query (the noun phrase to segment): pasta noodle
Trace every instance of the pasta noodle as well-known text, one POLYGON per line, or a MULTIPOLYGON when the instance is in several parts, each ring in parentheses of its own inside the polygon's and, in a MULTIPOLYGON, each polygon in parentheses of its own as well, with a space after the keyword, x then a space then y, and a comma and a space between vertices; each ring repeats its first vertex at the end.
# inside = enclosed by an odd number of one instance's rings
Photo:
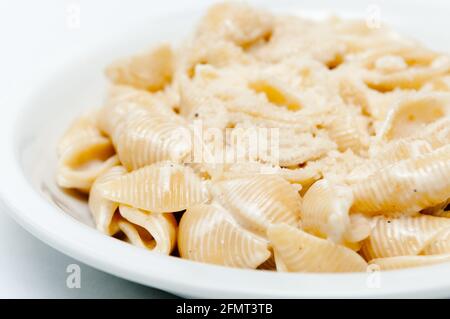
POLYGON ((445 74, 450 69, 450 60, 446 57, 425 57, 431 60, 420 60, 420 57, 401 57, 402 54, 406 54, 406 50, 398 53, 401 55, 396 55, 392 56, 388 55, 379 57, 375 62, 375 69, 367 73, 365 80, 370 87, 382 91, 389 91, 397 88, 406 89, 419 89, 428 81, 437 76, 445 74), (408 68, 407 62, 410 64, 408 68), (410 61, 405 61, 406 58, 410 61))
POLYGON ((397 138, 406 137, 422 129, 427 124, 432 123, 441 118, 447 117, 450 112, 450 95, 438 95, 435 93, 430 94, 425 94, 417 96, 414 96, 409 99, 401 101, 396 107, 394 107, 388 115, 383 128, 380 133, 380 137, 388 140, 397 138))
POLYGON ((146 212, 125 206, 119 206, 120 215, 124 218, 118 222, 119 229, 124 232, 129 241, 134 245, 140 247, 145 248, 169 255, 173 250, 176 244, 177 223, 173 215, 167 213, 163 214, 146 212))
POLYGON ((269 35, 272 31, 273 16, 263 11, 258 11, 246 6, 238 6, 227 3, 221 3, 211 8, 208 13, 201 22, 197 32, 198 36, 211 36, 221 38, 232 42, 240 46, 247 46, 269 35))
POLYGON ((426 154, 410 159, 405 160, 393 165, 382 169, 375 175, 370 176, 364 181, 353 186, 353 192, 355 200, 353 206, 354 211, 375 214, 380 211, 386 214, 403 213, 415 213, 427 207, 433 206, 445 200, 448 196, 450 188, 450 145, 448 145, 426 154))
POLYGON ((329 131, 330 138, 336 143, 340 151, 345 151, 349 149, 356 153, 363 153, 368 148, 369 140, 369 133, 367 127, 367 121, 361 116, 348 114, 345 111, 344 114, 337 114, 331 118, 329 123, 326 126, 329 131))
POLYGON ((151 91, 157 91, 163 88, 168 83, 170 83, 173 74, 174 62, 173 52, 170 45, 164 44, 153 49, 148 53, 136 56, 131 58, 116 62, 107 68, 106 73, 109 78, 115 83, 120 84, 129 85, 134 87, 151 91))
POLYGON ((355 252, 347 248, 313 236, 295 227, 284 224, 271 225, 268 231, 268 236, 277 254, 277 267, 279 259, 282 264, 282 269, 291 272, 342 272, 365 271, 367 264, 364 259, 355 252))
POLYGON ((244 227, 259 234, 264 236, 269 225, 276 223, 286 223, 290 225, 297 225, 300 215, 300 199, 294 188, 287 182, 278 176, 267 176, 261 175, 254 177, 230 180, 219 182, 213 186, 213 193, 217 199, 227 208, 244 227))
POLYGON ((145 166, 163 161, 169 161, 179 163, 182 159, 188 155, 191 149, 190 140, 190 134, 188 128, 184 126, 182 122, 177 121, 166 116, 162 116, 138 110, 129 112, 121 125, 116 128, 113 142, 116 147, 119 158, 123 165, 130 170, 137 169, 145 166))
POLYGON ((106 134, 114 139, 116 128, 120 127, 122 122, 131 111, 139 110, 143 113, 149 112, 163 116, 168 116, 173 115, 173 112, 162 102, 158 99, 156 94, 151 94, 146 91, 136 89, 132 87, 123 85, 112 85, 105 100, 104 105, 99 112, 98 121, 98 127, 106 134))
POLYGON ((117 218, 114 218, 119 205, 119 203, 111 201, 103 197, 101 192, 102 188, 102 184, 121 176, 126 173, 126 169, 121 166, 115 166, 97 178, 93 185, 89 195, 89 208, 95 220, 98 230, 108 235, 114 235, 119 231, 117 223, 117 218))
POLYGON ((153 46, 149 51, 116 61, 106 68, 109 89, 100 109, 82 116, 71 125, 58 146, 57 185, 89 194, 88 205, 97 228, 100 232, 153 252, 176 256, 194 261, 230 267, 285 272, 363 272, 375 268, 386 270, 429 265, 450 260, 450 55, 433 51, 382 26, 373 29, 364 21, 344 20, 334 17, 319 21, 288 15, 278 15, 243 4, 226 2, 212 6, 198 24, 194 32, 177 47, 164 43, 153 46))
POLYGON ((450 254, 450 226, 449 228, 445 228, 440 231, 432 238, 431 238, 421 252, 422 255, 433 255, 446 254, 450 254))
POLYGON ((319 237, 332 239, 335 243, 342 243, 344 240, 344 236, 350 224, 349 210, 353 203, 353 197, 352 190, 348 187, 341 185, 334 185, 325 179, 323 179, 313 184, 306 193, 303 199, 301 218, 303 229, 319 237))
POLYGON ((180 253, 182 257, 198 261, 240 268, 256 268, 267 260, 271 254, 268 248, 268 242, 254 235, 240 227, 223 208, 217 205, 194 206, 184 214, 180 224, 179 237, 178 241, 180 253))
POLYGON ((101 193, 104 198, 144 210, 152 212, 176 212, 184 210, 193 205, 203 203, 208 199, 206 190, 200 179, 196 176, 190 168, 181 165, 164 163, 160 163, 145 167, 104 183, 102 186, 101 193))
POLYGON ((88 115, 77 120, 66 133, 60 142, 58 150, 59 156, 59 164, 57 178, 57 182, 59 186, 67 188, 74 188, 84 192, 89 192, 92 185, 96 178, 111 167, 119 163, 112 145, 110 141, 105 137, 101 133, 97 128, 94 117, 88 115))
POLYGON ((363 255, 369 260, 373 259, 391 257, 411 255, 411 256, 418 255, 427 249, 427 245, 433 246, 433 241, 439 233, 445 229, 450 227, 450 219, 421 215, 423 216, 393 218, 379 217, 374 220, 375 225, 371 232, 370 237, 366 239, 363 245, 362 250, 363 255))

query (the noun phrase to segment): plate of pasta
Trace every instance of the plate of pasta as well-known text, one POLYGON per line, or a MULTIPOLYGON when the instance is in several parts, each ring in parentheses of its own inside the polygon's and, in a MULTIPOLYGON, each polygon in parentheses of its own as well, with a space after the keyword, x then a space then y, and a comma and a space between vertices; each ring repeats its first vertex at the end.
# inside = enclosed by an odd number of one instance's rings
MULTIPOLYGON (((152 23, 163 26, 156 32, 149 30, 133 33, 137 45, 117 42, 75 62, 37 87, 34 97, 1 119, 1 140, 6 152, 2 162, 1 198, 17 221, 46 243, 92 266, 127 279, 189 297, 313 298, 321 297, 450 297, 450 54, 450 42, 435 49, 432 39, 425 44, 384 24, 379 7, 370 7, 363 17, 344 17, 320 10, 319 3, 304 2, 314 10, 288 9, 273 0, 256 5, 229 2, 217 3, 202 11, 152 23)), ((399 16, 405 2, 399 1, 386 15, 399 16)), ((442 5, 447 12, 450 7, 441 3, 429 8, 432 16, 442 5)), ((411 5, 411 16, 421 14, 420 5, 411 5)), ((405 31, 412 21, 397 20, 405 31)))

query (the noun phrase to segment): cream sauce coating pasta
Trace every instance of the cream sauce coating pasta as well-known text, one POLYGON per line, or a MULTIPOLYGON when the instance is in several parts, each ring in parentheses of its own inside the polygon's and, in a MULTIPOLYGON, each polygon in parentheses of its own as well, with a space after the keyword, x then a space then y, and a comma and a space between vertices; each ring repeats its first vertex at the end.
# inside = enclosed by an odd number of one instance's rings
POLYGON ((59 144, 56 180, 60 187, 74 189, 89 194, 88 204, 98 231, 147 250, 200 262, 231 267, 289 272, 365 272, 368 266, 386 270, 429 265, 450 260, 450 58, 448 54, 434 51, 383 26, 372 28, 364 21, 346 20, 334 17, 318 21, 285 14, 276 15, 244 4, 225 2, 211 6, 188 38, 178 45, 163 43, 153 45, 150 50, 116 61, 105 69, 110 86, 101 108, 78 118, 70 127, 59 144))

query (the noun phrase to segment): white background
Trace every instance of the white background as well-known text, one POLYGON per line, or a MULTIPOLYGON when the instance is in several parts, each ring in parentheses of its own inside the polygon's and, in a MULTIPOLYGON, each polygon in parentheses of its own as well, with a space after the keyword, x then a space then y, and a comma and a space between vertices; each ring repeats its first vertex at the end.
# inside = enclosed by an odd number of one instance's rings
MULTIPOLYGON (((173 11, 181 11, 194 3, 205 5, 215 1, 211 0, 107 0, 14 0, 0 0, 0 114, 14 106, 15 96, 9 96, 8 92, 19 91, 27 95, 36 81, 35 75, 50 72, 83 54, 88 53, 90 46, 108 43, 117 38, 127 29, 139 25, 141 21, 173 11), (150 12, 142 12, 140 2, 154 3, 153 8, 150 12), (114 14, 116 25, 105 24, 106 18, 114 14), (79 11, 79 26, 69 17, 79 11)), ((81 289, 70 289, 66 288, 67 266, 77 262, 48 247, 30 235, 14 222, 0 206, 0 298, 64 298, 68 297, 81 298, 123 297, 138 298, 149 298, 168 297, 168 294, 122 280, 80 264, 82 273, 81 289)), ((447 19, 448 12, 440 12, 442 14, 426 21, 418 21, 414 36, 429 43, 434 43, 437 49, 447 49, 450 44, 436 40, 443 35, 438 33, 440 20, 447 19)), ((360 8, 352 8, 364 12, 370 4, 378 4, 383 11, 393 1, 381 0, 379 1, 361 1, 360 8)), ((329 9, 344 5, 346 1, 317 0, 329 9)), ((403 17, 396 17, 395 27, 402 27, 401 19, 407 19, 407 14, 403 17)), ((301 7, 301 1, 290 1, 301 7)), ((426 11, 426 1, 422 1, 426 11)))

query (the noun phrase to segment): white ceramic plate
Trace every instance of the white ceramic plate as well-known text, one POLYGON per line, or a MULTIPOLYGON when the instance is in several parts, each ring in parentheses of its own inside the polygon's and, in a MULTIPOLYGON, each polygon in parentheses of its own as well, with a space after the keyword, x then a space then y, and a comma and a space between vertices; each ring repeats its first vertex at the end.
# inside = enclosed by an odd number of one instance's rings
MULTIPOLYGON (((32 88, 34 93, 25 101, 1 110, 0 127, 1 164, 0 193, 6 208, 18 222, 37 237, 57 249, 85 263, 109 273, 137 282, 187 297, 234 298, 270 298, 389 297, 450 297, 450 264, 376 274, 286 274, 232 269, 202 264, 160 255, 137 248, 99 233, 92 226, 92 221, 83 201, 73 197, 57 188, 54 181, 55 159, 55 147, 57 140, 72 119, 83 110, 100 103, 106 84, 102 76, 102 68, 115 57, 132 53, 161 40, 176 41, 190 30, 199 15, 199 7, 188 12, 144 22, 147 27, 129 31, 129 36, 117 39, 110 45, 89 48, 90 53, 58 70, 57 74, 45 74, 45 79, 34 84, 32 88)), ((450 22, 447 18, 450 5, 443 1, 427 1, 426 5, 411 1, 392 1, 379 4, 382 19, 403 32, 420 39, 433 48, 450 51, 448 36, 443 30, 450 30, 450 22)), ((336 1, 302 1, 301 6, 292 1, 257 1, 277 10, 295 12, 304 8, 307 14, 316 15, 333 12, 348 16, 360 16, 364 19, 368 6, 360 1, 342 1, 341 7, 336 7, 336 1)), ((121 8, 116 6, 109 9, 117 11, 115 17, 112 13, 101 22, 107 25, 114 23, 121 8)), ((141 2, 142 10, 151 10, 151 6, 141 2)), ((22 91, 16 90, 9 94, 19 95, 22 91)))

